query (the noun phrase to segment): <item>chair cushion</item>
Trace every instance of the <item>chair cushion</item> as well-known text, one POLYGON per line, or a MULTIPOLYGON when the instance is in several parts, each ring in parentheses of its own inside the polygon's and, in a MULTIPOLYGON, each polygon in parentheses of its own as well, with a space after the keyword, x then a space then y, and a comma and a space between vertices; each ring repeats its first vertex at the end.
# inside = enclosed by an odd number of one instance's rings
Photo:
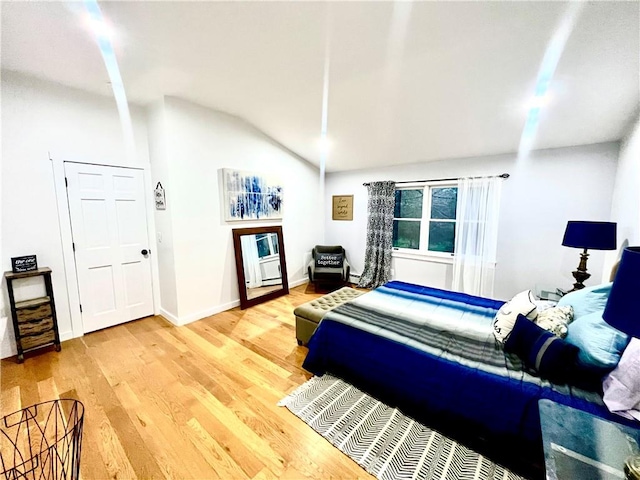
POLYGON ((320 268, 343 269, 343 257, 342 253, 316 253, 315 264, 316 268, 320 268))

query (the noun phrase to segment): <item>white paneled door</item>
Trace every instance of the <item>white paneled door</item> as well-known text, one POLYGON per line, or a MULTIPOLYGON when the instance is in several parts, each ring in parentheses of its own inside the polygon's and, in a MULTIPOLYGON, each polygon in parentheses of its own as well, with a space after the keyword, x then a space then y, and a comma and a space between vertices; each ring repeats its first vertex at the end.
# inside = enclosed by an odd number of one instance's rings
POLYGON ((71 220, 84 333, 101 329, 153 314, 153 304, 150 260, 148 246, 147 224, 144 195, 143 171, 138 169, 81 164, 65 162, 65 171, 71 220))

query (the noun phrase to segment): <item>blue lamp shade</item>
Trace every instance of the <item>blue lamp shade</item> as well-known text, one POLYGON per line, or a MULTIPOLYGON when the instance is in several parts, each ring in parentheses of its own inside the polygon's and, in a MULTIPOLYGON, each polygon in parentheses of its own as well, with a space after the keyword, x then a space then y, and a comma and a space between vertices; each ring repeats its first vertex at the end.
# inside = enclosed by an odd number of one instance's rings
POLYGON ((615 250, 617 247, 616 228, 617 224, 613 222, 572 221, 568 221, 562 244, 564 246, 586 249, 605 250, 615 250))
POLYGON ((603 315, 604 320, 613 327, 633 337, 640 337, 640 247, 628 247, 623 252, 621 259, 603 315))

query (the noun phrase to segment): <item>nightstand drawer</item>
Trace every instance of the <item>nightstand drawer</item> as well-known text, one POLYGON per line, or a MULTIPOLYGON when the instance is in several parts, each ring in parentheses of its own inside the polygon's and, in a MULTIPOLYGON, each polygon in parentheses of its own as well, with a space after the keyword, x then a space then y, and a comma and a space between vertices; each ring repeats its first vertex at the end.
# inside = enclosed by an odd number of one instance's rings
POLYGON ((38 335, 33 335, 29 336, 21 337, 20 341, 23 349, 25 350, 55 342, 55 333, 53 329, 38 335))
POLYGON ((23 323, 19 323, 19 332, 20 336, 25 336, 38 335, 53 329, 54 324, 52 317, 48 317, 37 321, 23 323))
POLYGON ((18 322, 20 323, 43 319, 52 316, 52 312, 51 305, 49 303, 29 308, 22 308, 17 311, 18 322))

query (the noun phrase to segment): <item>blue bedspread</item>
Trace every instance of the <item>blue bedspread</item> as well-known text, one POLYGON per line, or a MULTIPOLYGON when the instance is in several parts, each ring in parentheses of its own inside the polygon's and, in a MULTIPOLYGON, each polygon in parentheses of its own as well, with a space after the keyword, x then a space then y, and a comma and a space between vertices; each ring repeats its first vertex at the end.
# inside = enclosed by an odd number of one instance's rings
POLYGON ((495 340, 492 331, 492 320, 503 302, 394 281, 359 297, 327 313, 309 343, 309 352, 302 367, 317 375, 329 372, 339 376, 424 422, 439 418, 454 418, 488 438, 514 439, 541 448, 541 435, 537 401, 543 397, 601 415, 608 416, 600 394, 565 385, 556 385, 527 372, 516 356, 505 353, 495 340))

